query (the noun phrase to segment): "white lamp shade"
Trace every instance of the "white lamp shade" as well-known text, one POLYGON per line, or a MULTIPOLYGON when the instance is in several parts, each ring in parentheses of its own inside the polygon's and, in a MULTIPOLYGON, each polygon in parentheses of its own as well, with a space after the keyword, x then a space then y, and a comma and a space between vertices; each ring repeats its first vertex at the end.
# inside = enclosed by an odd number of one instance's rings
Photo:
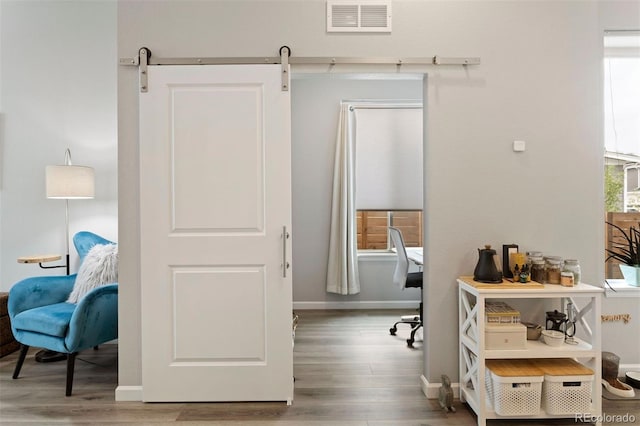
POLYGON ((84 166, 64 165, 59 165, 55 166, 46 166, 46 194, 47 198, 62 199, 83 199, 94 198, 95 194, 95 174, 93 168, 84 166))

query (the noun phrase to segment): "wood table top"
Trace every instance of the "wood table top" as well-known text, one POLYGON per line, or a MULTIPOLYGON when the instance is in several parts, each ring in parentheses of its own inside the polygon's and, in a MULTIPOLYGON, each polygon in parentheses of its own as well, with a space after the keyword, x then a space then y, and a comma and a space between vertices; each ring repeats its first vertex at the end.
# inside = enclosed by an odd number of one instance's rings
POLYGON ((61 260, 62 256, 58 255, 49 254, 45 255, 27 256, 19 257, 17 260, 18 263, 41 263, 54 261, 61 260))

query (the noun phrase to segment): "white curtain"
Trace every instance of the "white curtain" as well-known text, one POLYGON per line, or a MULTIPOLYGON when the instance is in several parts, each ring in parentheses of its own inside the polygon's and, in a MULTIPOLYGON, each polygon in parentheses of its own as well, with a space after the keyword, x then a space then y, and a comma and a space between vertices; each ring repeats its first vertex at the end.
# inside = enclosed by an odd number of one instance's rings
POLYGON ((339 119, 335 154, 330 238, 327 277, 327 292, 345 295, 360 293, 357 251, 357 230, 355 204, 355 125, 349 115, 354 113, 349 104, 342 103, 339 119))

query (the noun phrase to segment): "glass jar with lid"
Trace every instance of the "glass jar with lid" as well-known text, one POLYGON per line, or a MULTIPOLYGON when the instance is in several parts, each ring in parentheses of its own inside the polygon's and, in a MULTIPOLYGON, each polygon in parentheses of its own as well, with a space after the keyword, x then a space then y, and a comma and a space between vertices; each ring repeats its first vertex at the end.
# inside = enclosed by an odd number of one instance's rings
MULTIPOLYGON (((528 251, 526 252, 527 258, 527 263, 530 271, 533 272, 533 266, 535 261, 542 261, 543 266, 544 265, 544 261, 542 252, 536 251, 528 251)), ((542 282, 544 281, 540 281, 538 282, 542 282)))
POLYGON ((560 284, 561 282, 562 263, 562 259, 558 257, 554 256, 549 256, 545 258, 545 283, 554 284, 560 284))
POLYGON ((580 283, 581 273, 581 269, 578 260, 574 259, 566 259, 563 268, 563 272, 569 272, 573 273, 574 279, 574 285, 578 285, 580 283))
POLYGON ((543 253, 539 251, 527 251, 526 254, 528 258, 543 258, 543 253))
POLYGON ((531 279, 536 282, 543 283, 545 282, 545 261, 541 258, 537 258, 532 261, 531 268, 531 279))

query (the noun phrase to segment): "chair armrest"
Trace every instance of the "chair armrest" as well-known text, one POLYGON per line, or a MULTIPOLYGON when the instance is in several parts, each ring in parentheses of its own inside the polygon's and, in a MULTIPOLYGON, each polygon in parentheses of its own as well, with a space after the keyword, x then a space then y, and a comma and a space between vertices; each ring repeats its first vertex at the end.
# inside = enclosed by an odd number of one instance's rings
POLYGON ((101 286, 92 290, 81 299, 72 315, 65 341, 65 345, 70 352, 76 352, 117 338, 118 334, 118 284, 114 283, 101 286))
POLYGON ((11 318, 23 311, 43 306, 64 302, 68 297, 72 290, 76 278, 76 274, 71 275, 31 277, 18 282, 9 290, 8 305, 8 311, 11 318))

